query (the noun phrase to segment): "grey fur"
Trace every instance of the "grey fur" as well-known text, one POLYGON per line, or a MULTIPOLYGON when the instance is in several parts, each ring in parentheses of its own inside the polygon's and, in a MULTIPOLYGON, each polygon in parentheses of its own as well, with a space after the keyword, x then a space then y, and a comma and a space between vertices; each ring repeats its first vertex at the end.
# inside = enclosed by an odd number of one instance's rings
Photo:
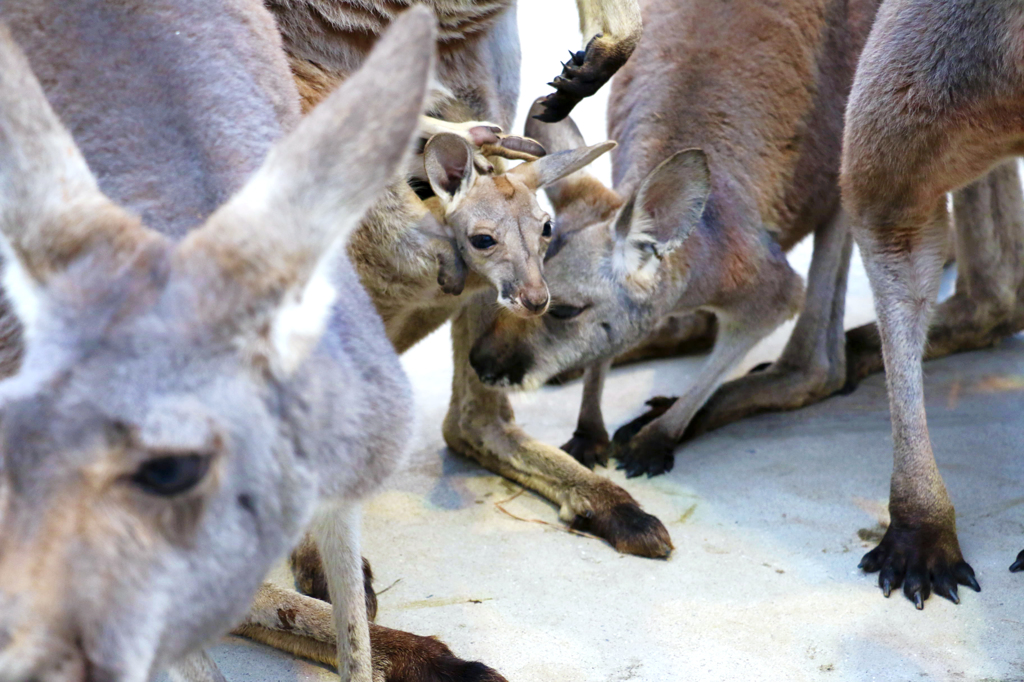
MULTIPOLYGON (((256 67, 283 63, 271 21, 258 3, 213 7, 178 3, 110 6, 118 20, 82 22, 81 33, 62 35, 37 30, 49 14, 75 13, 63 3, 4 3, 1 15, 30 46, 33 63, 53 62, 47 85, 80 128, 81 143, 97 174, 109 178, 110 200, 99 192, 6 32, 0 38, 0 190, 30 181, 44 199, 24 223, 0 213, 5 244, 8 293, 28 330, 22 370, 1 385, 4 418, 0 438, 0 632, 10 634, 0 652, 0 678, 9 681, 80 678, 139 682, 204 646, 239 621, 271 563, 291 548, 319 505, 317 533, 341 553, 326 557, 339 632, 339 669, 347 680, 370 681, 370 656, 358 545, 357 506, 399 463, 409 434, 411 400, 407 383, 373 307, 338 245, 404 160, 425 100, 434 44, 433 20, 425 10, 411 10, 384 39, 360 71, 262 159, 275 138, 294 123, 294 88, 256 67), (186 57, 177 73, 187 85, 177 130, 191 130, 199 148, 212 143, 197 131, 223 131, 241 158, 213 153, 205 171, 188 172, 194 149, 140 164, 139 189, 106 148, 115 135, 94 124, 111 92, 74 90, 77 79, 92 72, 91 47, 135 22, 177 13, 200 25, 180 29, 211 47, 189 71, 186 57), (133 479, 149 459, 191 454, 208 458, 210 470, 192 490, 167 498, 148 493, 133 479), (210 100, 224 70, 251 75, 250 87, 228 87, 210 100), (149 213, 158 231, 151 231, 110 199, 149 213), (179 242, 170 240, 233 194, 209 219, 179 242), (334 303, 315 285, 323 276, 339 294, 334 303), (48 162, 28 164, 25 147, 35 145, 48 162), (147 191, 167 186, 170 200, 149 202, 147 191), (174 201, 189 190, 198 191, 198 203, 174 201), (253 128, 243 125, 240 111, 254 111, 253 128), (309 325, 320 309, 328 313, 323 326, 309 325), (294 319, 286 313, 298 305, 307 315, 294 319), (214 33, 231 39, 205 43, 214 33)), ((159 102, 169 82, 143 74, 130 76, 120 96, 159 102)), ((125 130, 144 115, 128 107, 125 130)))

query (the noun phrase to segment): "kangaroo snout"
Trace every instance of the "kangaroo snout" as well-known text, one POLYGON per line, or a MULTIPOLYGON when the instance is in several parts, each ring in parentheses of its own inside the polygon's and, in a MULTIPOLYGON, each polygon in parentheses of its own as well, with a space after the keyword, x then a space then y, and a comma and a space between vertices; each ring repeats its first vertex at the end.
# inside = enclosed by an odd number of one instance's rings
POLYGON ((518 297, 518 300, 522 307, 528 312, 529 316, 541 315, 546 312, 550 299, 549 293, 546 285, 543 284, 539 286, 529 287, 523 287, 518 297))

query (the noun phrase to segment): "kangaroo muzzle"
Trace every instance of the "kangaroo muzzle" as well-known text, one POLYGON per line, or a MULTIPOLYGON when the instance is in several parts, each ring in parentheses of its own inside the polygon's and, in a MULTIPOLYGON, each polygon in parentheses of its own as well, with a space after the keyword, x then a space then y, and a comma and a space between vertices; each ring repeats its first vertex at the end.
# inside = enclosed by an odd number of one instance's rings
POLYGON ((523 287, 520 291, 518 298, 519 303, 527 312, 529 316, 538 316, 544 314, 548 307, 550 300, 549 292, 545 283, 538 286, 523 287))

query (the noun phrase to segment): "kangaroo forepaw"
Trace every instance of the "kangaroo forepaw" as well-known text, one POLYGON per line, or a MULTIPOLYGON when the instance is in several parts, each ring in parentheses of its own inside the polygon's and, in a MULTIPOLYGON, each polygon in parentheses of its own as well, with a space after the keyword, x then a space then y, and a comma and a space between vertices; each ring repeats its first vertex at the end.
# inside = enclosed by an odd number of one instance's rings
POLYGON ((647 425, 667 412, 678 398, 657 396, 648 400, 646 404, 650 409, 645 413, 616 430, 612 440, 612 455, 616 457, 615 450, 629 442, 635 436, 647 425))
POLYGON ((557 90, 542 100, 545 110, 534 117, 544 122, 553 123, 563 120, 581 100, 596 93, 628 59, 630 50, 609 41, 603 41, 600 34, 590 40, 585 51, 570 52, 570 59, 564 63, 562 73, 549 84, 557 90))
POLYGON ((674 548, 667 530, 658 518, 644 512, 636 502, 621 502, 607 509, 594 511, 578 515, 571 524, 571 529, 580 530, 604 538, 620 553, 650 558, 667 558, 674 548))
POLYGON ((862 558, 859 567, 868 573, 879 572, 879 585, 886 597, 902 585, 904 595, 920 610, 933 591, 955 603, 959 603, 958 585, 964 585, 980 593, 980 587, 971 566, 963 560, 954 529, 945 527, 927 527, 912 529, 900 529, 893 525, 888 528, 880 544, 862 558))
POLYGON ((609 441, 607 434, 592 434, 577 430, 569 441, 561 446, 561 449, 571 455, 579 462, 590 469, 594 469, 595 465, 607 466, 609 441))
POLYGON ((1017 556, 1016 560, 1010 567, 1010 572, 1019 572, 1024 571, 1024 549, 1017 556))

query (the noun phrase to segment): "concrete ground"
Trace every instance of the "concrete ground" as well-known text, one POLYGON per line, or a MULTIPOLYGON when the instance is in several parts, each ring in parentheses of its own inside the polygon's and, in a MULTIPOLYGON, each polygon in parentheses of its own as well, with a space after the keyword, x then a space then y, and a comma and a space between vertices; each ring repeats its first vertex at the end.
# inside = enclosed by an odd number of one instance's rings
MULTIPOLYGON (((660 478, 626 481, 620 471, 604 471, 667 525, 677 549, 667 562, 622 556, 602 542, 565 533, 552 504, 446 450, 439 431, 450 393, 451 361, 446 327, 402 358, 415 386, 421 424, 409 466, 365 509, 365 553, 375 567, 382 625, 441 637, 461 657, 486 661, 514 682, 893 680, 1024 680, 1024 577, 1006 570, 1024 543, 1024 460, 1021 456, 1024 402, 1024 341, 1015 338, 994 349, 926 364, 929 419, 937 458, 958 512, 961 545, 984 590, 979 594, 965 590, 959 607, 933 596, 921 613, 899 594, 884 600, 873 576, 862 575, 856 564, 881 534, 891 463, 891 440, 883 378, 875 375, 854 392, 793 413, 764 415, 724 428, 678 450, 674 471, 660 478)), ((524 53, 522 113, 545 88, 566 48, 577 48, 573 2, 520 3, 524 53)), ((692 357, 613 370, 605 391, 604 410, 611 428, 635 416, 648 396, 675 393, 693 376, 702 358, 692 357)), ((212 651, 231 682, 332 679, 327 669, 230 637, 212 651)), ((532 435, 555 445, 565 441, 573 429, 582 386, 577 383, 515 397, 517 418, 532 435)), ((874 316, 859 258, 852 274, 847 322, 850 327, 874 316)), ((603 139, 603 98, 582 104, 576 117, 589 141, 603 139)), ((742 369, 778 355, 789 327, 757 347, 742 369)), ((810 248, 805 242, 791 257, 806 272, 810 248)))

